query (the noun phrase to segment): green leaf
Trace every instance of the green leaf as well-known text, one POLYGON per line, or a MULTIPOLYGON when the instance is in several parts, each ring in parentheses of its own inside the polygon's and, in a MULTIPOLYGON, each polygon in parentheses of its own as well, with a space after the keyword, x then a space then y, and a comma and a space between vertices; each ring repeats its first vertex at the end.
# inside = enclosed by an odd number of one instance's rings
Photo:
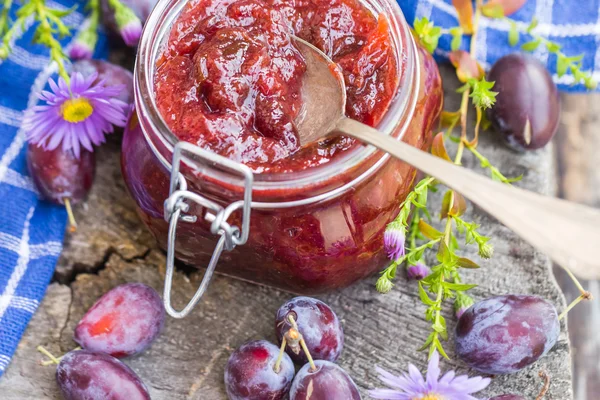
POLYGON ((448 127, 456 125, 460 120, 461 115, 459 111, 455 112, 442 111, 441 117, 440 118, 440 122, 443 127, 448 127))
POLYGON ((426 207, 427 203, 428 195, 428 191, 426 186, 424 189, 419 191, 417 197, 417 202, 423 206, 424 207, 426 207))
POLYGON ((441 323, 437 322, 433 324, 432 323, 432 328, 435 332, 440 333, 444 332, 445 330, 444 326, 441 323))
POLYGON ((430 334, 423 345, 418 349, 418 351, 422 351, 428 348, 429 346, 432 342, 436 333, 432 332, 430 334))
POLYGON ((584 80, 584 83, 587 89, 590 90, 594 90, 597 88, 598 84, 598 82, 590 76, 584 80))
POLYGON ((445 147, 444 140, 444 135, 442 131, 434 137, 431 148, 431 153, 435 156, 443 159, 447 161, 452 162, 449 156, 445 147))
POLYGON ((504 12, 504 10, 501 4, 487 3, 481 8, 482 14, 490 18, 501 19, 505 17, 504 12))
POLYGON ((449 359, 449 358, 438 339, 437 341, 434 341, 434 343, 435 347, 438 351, 444 358, 449 359))
POLYGON ((448 282, 444 281, 443 284, 444 287, 450 290, 457 291, 467 291, 478 286, 477 284, 468 284, 456 283, 448 282))
POLYGON ((70 8, 65 10, 52 9, 48 9, 47 12, 58 18, 63 18, 69 15, 78 8, 76 7, 78 6, 74 6, 70 8))
POLYGON ((440 27, 436 27, 426 18, 424 17, 420 19, 416 19, 413 25, 415 34, 419 41, 428 52, 433 53, 438 46, 439 40, 442 34, 442 31, 440 27))
POLYGON ((443 329, 443 331, 439 332, 439 333, 443 340, 447 341, 448 339, 448 334, 446 322, 444 317, 440 315, 439 320, 440 318, 440 324, 442 325, 443 329))
POLYGON ((467 258, 460 257, 459 259, 458 257, 458 265, 462 268, 473 269, 477 269, 481 267, 478 264, 467 258))
POLYGON ((424 289, 421 281, 419 281, 418 284, 419 296, 422 302, 428 306, 432 306, 436 305, 436 302, 430 299, 428 295, 424 289))
POLYGON ((449 266, 455 264, 457 258, 452 252, 443 240, 442 242, 441 240, 440 245, 438 250, 437 259, 443 264, 441 265, 449 266))
POLYGON ((495 104, 496 100, 497 92, 491 90, 494 86, 496 82, 488 82, 484 76, 479 80, 473 80, 469 81, 472 90, 471 97, 474 105, 484 110, 490 108, 495 104))
POLYGON ((451 46, 451 50, 454 51, 460 49, 462 42, 463 33, 463 29, 460 27, 454 27, 449 30, 450 33, 452 37, 451 46))
POLYGON ((537 39, 524 43, 521 47, 521 49, 528 52, 532 52, 536 50, 540 45, 541 43, 541 39, 537 39))
POLYGON ((514 47, 518 44, 520 36, 517 26, 516 22, 511 20, 510 24, 510 28, 508 37, 510 46, 514 47))
POLYGON ((546 47, 549 52, 554 54, 557 53, 561 50, 562 46, 555 42, 549 41, 546 42, 546 47))
POLYGON ((450 190, 445 193, 442 203, 441 216, 441 220, 449 216, 459 216, 463 215, 466 209, 466 201, 463 196, 456 192, 450 190), (452 199, 452 207, 449 206, 452 199))
POLYGON ((561 77, 566 74, 567 70, 571 69, 574 76, 577 81, 581 80, 581 76, 578 77, 576 73, 572 71, 575 69, 579 72, 579 65, 583 59, 583 55, 574 56, 572 57, 568 57, 561 53, 557 54, 557 76, 561 77))
POLYGON ((533 17, 532 20, 529 25, 526 29, 527 33, 531 34, 532 31, 538 26, 539 22, 537 18, 535 17, 533 17))
POLYGON ((443 233, 439 231, 421 219, 419 222, 419 229, 422 234, 427 238, 431 240, 435 240, 442 237, 443 233))

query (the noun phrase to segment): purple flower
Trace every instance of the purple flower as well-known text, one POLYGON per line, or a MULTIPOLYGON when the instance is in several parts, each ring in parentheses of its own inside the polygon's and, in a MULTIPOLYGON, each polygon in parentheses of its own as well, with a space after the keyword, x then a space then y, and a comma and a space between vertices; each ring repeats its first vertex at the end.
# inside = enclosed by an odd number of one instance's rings
POLYGON ((80 41, 76 40, 72 46, 69 51, 69 57, 73 60, 91 59, 92 57, 93 49, 89 47, 87 43, 80 41))
POLYGON ((61 76, 56 84, 51 78, 49 84, 52 92, 44 91, 38 97, 45 101, 47 105, 35 106, 25 117, 23 127, 27 133, 26 139, 32 143, 43 147, 47 150, 55 150, 62 142, 62 148, 65 152, 71 148, 78 159, 82 145, 86 150, 93 151, 92 145, 98 145, 104 142, 106 133, 113 133, 114 126, 125 127, 128 105, 116 98, 123 89, 123 85, 105 86, 103 79, 96 83, 97 73, 92 74, 85 79, 81 73, 74 72, 68 85, 61 76))
POLYGON ((414 265, 409 266, 407 269, 407 274, 409 279, 412 280, 421 280, 429 275, 431 271, 430 268, 423 263, 419 262, 414 265))
POLYGON ((98 40, 98 36, 97 29, 92 22, 90 18, 88 18, 82 23, 82 28, 77 35, 73 45, 69 51, 69 57, 74 60, 91 59, 98 40))
POLYGON ((401 223, 397 221, 392 221, 387 227, 384 234, 384 246, 387 252, 388 256, 392 261, 396 261, 405 255, 405 227, 401 223))
POLYGON ((137 45, 141 36, 142 28, 142 23, 138 16, 134 13, 132 9, 120 2, 114 5, 114 18, 120 34, 127 46, 133 46, 137 45))
POLYGON ((142 30, 142 26, 141 21, 137 18, 130 21, 122 26, 119 30, 120 34, 124 41, 126 45, 132 47, 137 45, 141 36, 142 30))
POLYGON ((454 303, 454 308, 455 314, 457 319, 460 319, 464 312, 468 309, 474 304, 474 300, 469 296, 461 292, 458 292, 456 299, 454 303))
POLYGON ((409 364, 408 374, 404 372, 402 376, 395 376, 388 372, 378 367, 376 369, 379 375, 380 380, 393 389, 379 389, 371 390, 369 394, 373 398, 377 399, 400 400, 476 400, 478 399, 470 395, 486 388, 489 384, 491 380, 488 378, 476 377, 470 378, 466 375, 456 376, 455 371, 448 371, 440 380, 439 355, 436 350, 433 354, 429 362, 427 374, 425 379, 414 365, 409 364))

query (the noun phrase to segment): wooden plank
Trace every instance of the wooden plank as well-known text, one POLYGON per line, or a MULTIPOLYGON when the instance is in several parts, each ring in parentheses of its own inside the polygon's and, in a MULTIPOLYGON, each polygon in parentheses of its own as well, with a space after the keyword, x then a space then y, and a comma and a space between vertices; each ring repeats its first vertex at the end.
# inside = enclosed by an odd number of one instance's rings
MULTIPOLYGON (((13 400, 25 398, 58 399, 53 367, 41 367, 35 362, 42 357, 35 352, 35 345, 42 344, 57 353, 66 352, 75 346, 71 339, 74 326, 85 311, 104 292, 118 284, 131 281, 145 282, 161 292, 164 258, 135 217, 132 202, 125 193, 119 172, 118 137, 99 150, 100 167, 98 180, 86 205, 76 211, 82 228, 70 238, 59 264, 59 274, 66 283, 75 274, 74 267, 79 265, 80 270, 91 269, 93 273, 79 273, 68 288, 56 282, 52 285, 39 311, 34 318, 16 355, 0 384, 2 399, 13 400)), ((273 320, 276 309, 293 295, 277 290, 217 276, 211 284, 201 304, 184 320, 168 319, 164 333, 148 351, 126 361, 148 385, 154 400, 203 399, 225 399, 222 380, 225 363, 231 351, 246 340, 263 338, 274 341, 273 320)), ((389 295, 378 295, 374 289, 376 276, 344 290, 320 297, 333 307, 343 321, 346 337, 346 344, 340 363, 356 381, 366 398, 366 389, 381 386, 374 373, 374 366, 378 365, 398 373, 405 371, 409 362, 424 370, 426 355, 416 351, 427 335, 429 324, 423 320, 424 307, 418 299, 415 282, 407 282, 403 274, 399 274, 397 285, 389 295)), ((467 217, 483 225, 482 232, 493 236, 496 254, 493 260, 482 263, 483 268, 464 272, 465 280, 481 284, 471 292, 476 299, 507 293, 535 293, 553 302, 561 310, 564 306, 564 300, 551 274, 549 260, 524 243, 480 210, 469 207, 467 217)), ((549 355, 538 363, 515 375, 495 378, 489 389, 477 397, 482 397, 511 392, 521 394, 530 399, 535 398, 541 386, 538 371, 545 369, 553 379, 547 400, 572 400, 569 345, 564 326, 559 342, 549 355)), ((508 150, 490 135, 484 134, 480 150, 509 175, 524 174, 525 178, 519 185, 539 192, 550 193, 554 187, 553 160, 550 148, 533 154, 521 155, 508 150)), ((179 307, 193 294, 201 276, 195 272, 187 275, 179 270, 174 281, 174 299, 179 307)), ((458 97, 452 93, 457 84, 446 68, 447 109, 458 109, 458 97)), ((443 362, 442 369, 456 368, 461 372, 468 372, 454 356, 452 342, 446 345, 452 360, 443 362)), ((455 324, 449 305, 444 310, 451 330, 455 324)), ((464 163, 472 167, 476 162, 468 156, 464 163)), ((476 258, 474 248, 465 254, 476 258)), ((440 203, 439 194, 434 201, 440 203)))
MULTIPOLYGON (((559 195, 566 199, 600 208, 600 171, 598 164, 600 149, 600 94, 587 94, 585 95, 562 95, 562 123, 556 139, 556 154, 558 162, 559 182, 559 195)), ((598 331, 600 327, 600 308, 597 300, 590 303, 581 304, 570 313, 568 324, 573 352, 573 368, 575 399, 582 400, 597 398, 600 391, 600 338, 598 331)), ((579 293, 563 270, 556 269, 555 274, 568 299, 575 298, 579 293)), ((593 294, 596 299, 600 299, 600 281, 581 281, 582 285, 593 294)))

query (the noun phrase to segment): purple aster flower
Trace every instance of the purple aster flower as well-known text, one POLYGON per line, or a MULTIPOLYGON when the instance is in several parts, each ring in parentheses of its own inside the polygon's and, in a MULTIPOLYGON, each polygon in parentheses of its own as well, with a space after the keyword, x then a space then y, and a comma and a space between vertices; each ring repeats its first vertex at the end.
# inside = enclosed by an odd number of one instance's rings
POLYGON ((69 57, 73 60, 91 59, 93 51, 88 44, 82 41, 76 40, 72 46, 69 51, 69 57))
POLYGON ((395 261, 405 255, 405 227, 401 223, 397 221, 392 221, 386 228, 384 235, 384 246, 387 252, 389 258, 393 261, 395 261))
POLYGON ((111 5, 114 11, 114 18, 120 34, 127 46, 136 46, 138 43, 141 36, 142 28, 142 23, 138 16, 133 11, 133 10, 126 5, 120 2, 111 5))
POLYGON ((400 400, 479 400, 471 395, 484 389, 488 386, 491 380, 488 378, 476 377, 470 378, 466 375, 456 376, 455 371, 449 371, 440 378, 439 355, 437 351, 433 353, 429 362, 427 374, 425 379, 414 365, 409 364, 408 374, 404 372, 402 376, 395 376, 388 372, 378 367, 376 368, 379 375, 380 380, 393 389, 377 389, 369 391, 370 396, 375 399, 400 400))
POLYGON ((409 279, 412 280, 421 280, 429 275, 431 272, 430 268, 422 262, 419 262, 414 265, 410 265, 407 269, 407 274, 409 279))
POLYGON ((83 23, 81 29, 77 35, 73 44, 69 51, 69 57, 74 60, 91 59, 98 39, 97 29, 93 26, 89 17, 83 23))
POLYGON ((129 22, 123 25, 119 30, 120 34, 124 41, 126 45, 132 47, 137 45, 141 36, 142 30, 142 26, 141 22, 137 17, 129 22))
POLYGON ((49 83, 52 92, 44 91, 38 96, 47 104, 35 106, 26 116, 23 123, 23 127, 27 133, 26 139, 30 142, 43 147, 47 150, 55 150, 61 143, 64 151, 71 149, 78 159, 80 155, 81 146, 88 150, 93 151, 92 145, 101 145, 105 140, 105 134, 113 132, 115 126, 124 127, 126 122, 126 112, 129 106, 116 98, 123 89, 123 85, 105 86, 103 79, 95 83, 98 74, 94 73, 85 78, 81 73, 74 72, 68 85, 61 76, 56 84, 51 78, 49 83))

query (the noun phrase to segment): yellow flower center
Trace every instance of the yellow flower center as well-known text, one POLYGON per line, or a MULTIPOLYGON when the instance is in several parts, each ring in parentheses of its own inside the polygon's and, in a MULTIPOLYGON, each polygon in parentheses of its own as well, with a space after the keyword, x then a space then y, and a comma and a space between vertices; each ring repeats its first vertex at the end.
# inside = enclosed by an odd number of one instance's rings
POLYGON ((436 394, 428 394, 423 397, 416 397, 412 399, 414 400, 445 400, 444 397, 441 396, 436 394))
POLYGON ((73 99, 69 99, 64 102, 61 108, 62 115, 64 120, 71 123, 78 123, 83 121, 87 119, 93 112, 93 107, 87 99, 83 98, 77 98, 73 99))

